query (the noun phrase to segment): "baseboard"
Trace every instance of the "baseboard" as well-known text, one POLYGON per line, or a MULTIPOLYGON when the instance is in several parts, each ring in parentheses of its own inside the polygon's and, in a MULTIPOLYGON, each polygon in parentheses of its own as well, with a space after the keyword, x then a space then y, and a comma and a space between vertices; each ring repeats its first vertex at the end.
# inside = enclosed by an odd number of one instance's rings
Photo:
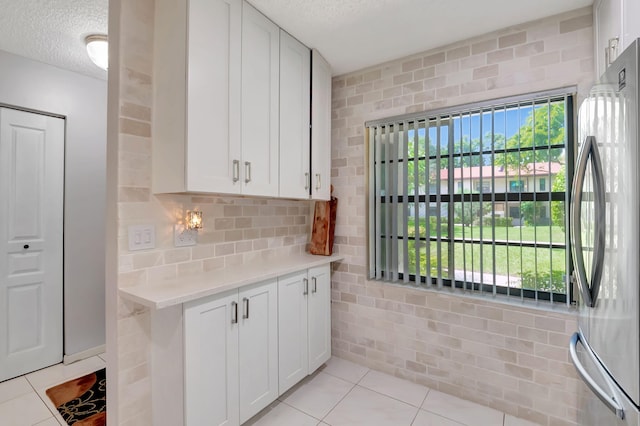
POLYGON ((101 345, 96 347, 92 348, 70 355, 64 355, 63 359, 63 363, 66 365, 94 356, 99 355, 104 353, 107 345, 101 345))

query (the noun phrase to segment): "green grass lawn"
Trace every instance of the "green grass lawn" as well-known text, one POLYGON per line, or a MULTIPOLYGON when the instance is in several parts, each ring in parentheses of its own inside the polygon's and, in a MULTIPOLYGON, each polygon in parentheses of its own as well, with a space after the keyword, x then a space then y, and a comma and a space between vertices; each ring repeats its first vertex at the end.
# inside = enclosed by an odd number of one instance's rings
MULTIPOLYGON (((565 243, 565 233, 561 227, 555 226, 542 225, 540 226, 512 226, 508 227, 500 226, 495 226, 495 239, 505 241, 530 242, 542 242, 565 243)), ((474 239, 480 239, 482 234, 482 240, 493 240, 493 227, 489 225, 477 225, 465 226, 454 223, 454 238, 474 239)), ((409 217, 408 224, 409 236, 415 236, 415 223, 413 219, 409 217)), ((445 222, 443 221, 440 226, 440 234, 444 237, 448 236, 448 230, 445 222)), ((424 236, 426 232, 425 219, 420 219, 420 234, 424 236)), ((437 225, 432 223, 430 231, 431 236, 437 235, 437 225)))
MULTIPOLYGON (((461 271, 466 270, 471 278, 470 273, 482 271, 489 274, 495 270, 495 275, 509 276, 516 280, 524 277, 522 285, 526 288, 548 289, 552 286, 557 291, 564 291, 565 249, 553 249, 538 247, 500 246, 491 244, 492 232, 490 225, 483 228, 483 241, 490 240, 483 244, 462 242, 454 244, 454 270, 461 271)), ((551 241, 557 243, 565 243, 564 233, 560 227, 552 226, 495 227, 495 239, 517 243, 521 241, 547 243, 551 241)), ((467 240, 480 238, 480 226, 465 227, 454 225, 454 238, 458 238, 467 240)), ((449 243, 441 242, 440 261, 445 278, 454 278, 454 272, 449 270, 449 243)), ((430 242, 431 275, 436 275, 438 265, 437 242, 430 242)), ((420 245, 421 276, 426 274, 426 245, 423 241, 420 245)), ((415 273, 415 248, 410 241, 409 252, 410 273, 415 273)))

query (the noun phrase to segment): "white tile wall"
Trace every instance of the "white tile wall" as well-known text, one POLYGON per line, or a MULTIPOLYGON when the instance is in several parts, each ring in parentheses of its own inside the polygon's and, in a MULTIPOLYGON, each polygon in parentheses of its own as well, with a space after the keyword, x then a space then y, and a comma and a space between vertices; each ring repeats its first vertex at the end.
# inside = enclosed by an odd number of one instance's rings
POLYGON ((523 305, 498 303, 489 298, 477 299, 452 295, 447 292, 427 292, 371 282, 366 279, 366 219, 364 123, 369 120, 543 90, 576 85, 580 100, 594 82, 592 13, 589 7, 517 26, 345 75, 333 78, 332 141, 332 183, 341 206, 336 228, 336 249, 346 260, 336 266, 333 278, 333 346, 335 355, 501 411, 545 425, 575 425, 578 381, 568 358, 567 344, 570 334, 576 327, 574 316, 566 311, 540 310, 523 305))

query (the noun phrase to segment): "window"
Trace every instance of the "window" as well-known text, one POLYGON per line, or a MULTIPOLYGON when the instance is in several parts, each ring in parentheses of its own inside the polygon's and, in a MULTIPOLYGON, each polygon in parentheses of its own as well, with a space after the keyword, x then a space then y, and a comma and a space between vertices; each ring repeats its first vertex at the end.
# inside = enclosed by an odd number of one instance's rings
POLYGON ((519 193, 524 191, 524 181, 520 180, 511 180, 509 183, 509 192, 512 192, 519 193))
POLYGON ((367 123, 369 151, 369 278, 414 285, 458 288, 468 292, 497 294, 569 303, 572 299, 567 293, 567 268, 570 264, 566 214, 568 191, 563 182, 571 182, 573 162, 572 144, 566 142, 573 140, 573 97, 561 91, 437 111, 415 114, 367 123))
POLYGON ((491 192, 491 183, 489 180, 485 180, 481 182, 479 181, 475 182, 475 186, 476 192, 480 193, 484 193, 491 192))

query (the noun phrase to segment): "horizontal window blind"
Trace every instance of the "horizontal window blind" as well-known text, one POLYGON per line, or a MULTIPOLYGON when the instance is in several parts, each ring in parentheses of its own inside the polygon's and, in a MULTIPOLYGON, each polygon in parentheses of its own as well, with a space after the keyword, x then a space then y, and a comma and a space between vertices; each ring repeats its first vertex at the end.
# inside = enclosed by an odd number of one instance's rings
POLYGON ((367 123, 369 178, 369 278, 410 285, 459 288, 464 291, 495 295, 499 294, 559 302, 569 302, 568 285, 569 258, 567 213, 569 190, 573 168, 573 115, 573 97, 568 89, 432 112, 414 114, 367 123))

